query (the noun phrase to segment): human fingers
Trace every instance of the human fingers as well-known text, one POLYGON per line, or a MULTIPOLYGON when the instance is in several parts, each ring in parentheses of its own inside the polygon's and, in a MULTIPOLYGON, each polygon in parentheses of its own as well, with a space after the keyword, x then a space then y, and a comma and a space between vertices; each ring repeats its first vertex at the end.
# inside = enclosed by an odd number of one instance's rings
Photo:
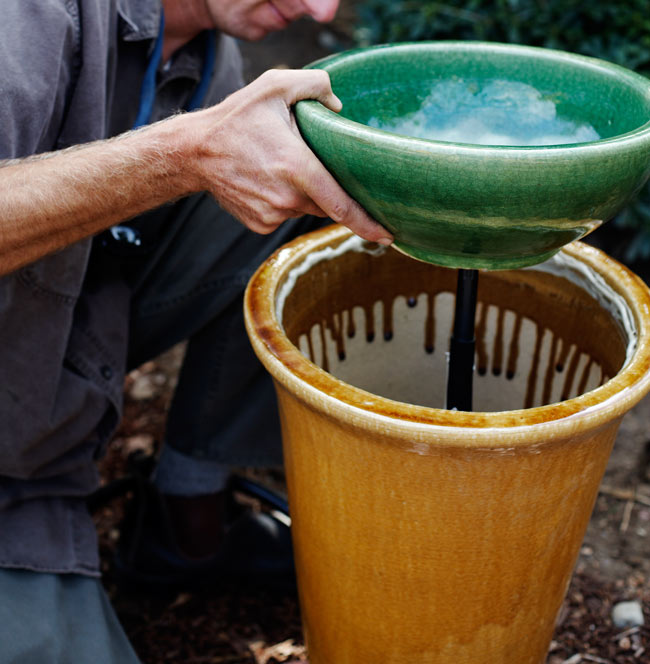
POLYGON ((348 227, 355 233, 365 239, 385 245, 390 245, 393 240, 392 235, 369 215, 355 200, 351 198, 315 156, 305 146, 305 154, 302 168, 298 169, 295 179, 295 185, 334 221, 348 227))
POLYGON ((259 80, 275 89, 289 108, 299 101, 310 99, 317 100, 334 112, 339 112, 342 108, 342 103, 332 90, 329 74, 323 70, 313 69, 304 70, 269 70, 262 75, 259 80))

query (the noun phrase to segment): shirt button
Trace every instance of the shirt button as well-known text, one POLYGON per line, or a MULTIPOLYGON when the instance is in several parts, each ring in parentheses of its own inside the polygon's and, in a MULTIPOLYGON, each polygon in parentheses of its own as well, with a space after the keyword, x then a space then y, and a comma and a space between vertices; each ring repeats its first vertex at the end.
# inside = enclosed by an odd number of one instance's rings
POLYGON ((114 373, 112 369, 109 365, 103 365, 100 369, 101 374, 104 379, 109 380, 113 377, 113 373, 114 373))

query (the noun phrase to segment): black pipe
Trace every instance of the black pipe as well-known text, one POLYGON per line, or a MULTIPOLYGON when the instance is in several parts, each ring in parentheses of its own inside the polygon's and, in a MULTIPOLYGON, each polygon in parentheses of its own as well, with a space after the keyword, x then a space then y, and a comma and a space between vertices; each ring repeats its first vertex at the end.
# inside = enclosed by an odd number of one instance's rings
POLYGON ((472 411, 472 391, 475 345, 475 319, 477 296, 478 270, 459 269, 458 274, 453 333, 450 343, 447 382, 447 409, 455 409, 461 411, 472 411))

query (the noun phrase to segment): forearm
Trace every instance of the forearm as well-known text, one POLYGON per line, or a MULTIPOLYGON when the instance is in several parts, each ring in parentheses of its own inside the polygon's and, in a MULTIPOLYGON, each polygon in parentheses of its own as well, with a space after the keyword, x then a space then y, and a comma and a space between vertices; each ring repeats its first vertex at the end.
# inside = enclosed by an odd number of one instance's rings
POLYGON ((48 154, 0 163, 0 274, 6 274, 45 255, 98 232, 118 222, 198 189, 197 185, 183 166, 190 150, 184 137, 187 120, 179 117, 115 138, 48 154))
POLYGON ((333 110, 340 110, 340 102, 333 94, 325 71, 269 72, 217 105, 194 113, 183 114, 120 137, 38 157, 0 163, 0 275, 8 273, 43 256, 170 200, 199 191, 209 191, 221 206, 256 233, 270 233, 288 218, 308 214, 327 216, 368 240, 389 244, 392 239, 389 233, 375 222, 344 191, 303 142, 291 114, 291 106, 300 99, 317 99, 333 110))

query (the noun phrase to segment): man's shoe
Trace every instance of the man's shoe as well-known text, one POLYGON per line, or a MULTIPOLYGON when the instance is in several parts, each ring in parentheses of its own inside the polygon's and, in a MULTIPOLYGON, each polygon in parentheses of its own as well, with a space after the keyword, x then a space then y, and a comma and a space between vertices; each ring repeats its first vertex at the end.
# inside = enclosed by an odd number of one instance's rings
POLYGON ((287 505, 283 498, 247 478, 234 477, 223 496, 225 509, 223 531, 221 535, 210 532, 206 538, 208 542, 221 542, 217 549, 206 555, 192 556, 181 548, 174 523, 179 518, 176 510, 171 515, 170 504, 150 480, 147 472, 140 472, 147 465, 135 459, 133 495, 120 528, 120 537, 112 565, 118 580, 129 584, 167 589, 190 589, 233 582, 289 591, 295 590, 295 571, 287 505), (244 495, 264 504, 270 511, 254 511, 237 500, 237 495, 244 495))

